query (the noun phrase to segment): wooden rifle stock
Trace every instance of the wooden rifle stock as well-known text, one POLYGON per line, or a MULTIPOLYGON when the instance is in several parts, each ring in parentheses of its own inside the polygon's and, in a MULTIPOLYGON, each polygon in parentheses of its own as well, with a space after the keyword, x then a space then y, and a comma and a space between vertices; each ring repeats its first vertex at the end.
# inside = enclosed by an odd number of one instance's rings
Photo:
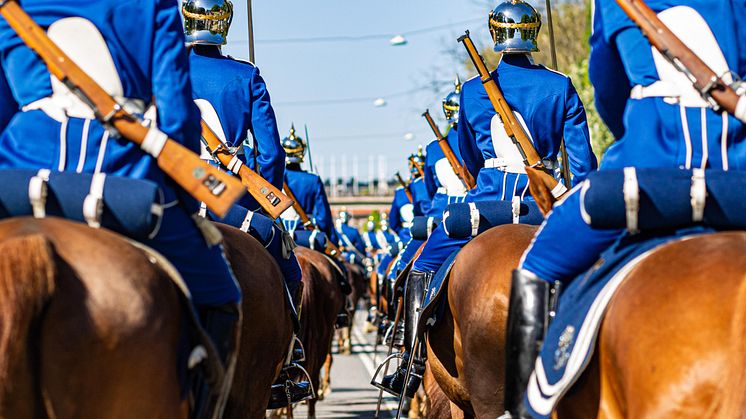
POLYGON ((616 2, 629 17, 641 30, 652 46, 656 48, 673 66, 686 75, 696 89, 707 102, 711 104, 716 111, 723 110, 737 117, 741 122, 746 123, 746 95, 740 95, 719 76, 668 28, 658 17, 656 13, 642 0, 616 0, 616 2))
POLYGON ((414 201, 412 193, 409 189, 408 184, 404 181, 399 172, 395 173, 397 180, 403 188, 407 197, 413 205, 414 201))
POLYGON ((459 161, 455 155, 450 145, 447 140, 442 134, 440 130, 430 114, 428 109, 422 115, 426 120, 435 135, 439 145, 443 152, 447 160, 456 174, 464 184, 468 190, 473 190, 476 184, 473 177, 459 161))
POLYGON ((234 159, 239 159, 229 152, 228 148, 217 136, 204 120, 201 120, 202 133, 202 137, 208 150, 216 161, 226 168, 234 168, 229 170, 233 171, 235 168, 235 164, 240 164, 237 174, 241 180, 243 185, 272 219, 276 219, 286 210, 294 204, 294 202, 268 181, 239 161, 238 163, 234 163, 234 159))
POLYGON ((517 119, 497 84, 493 79, 483 60, 470 37, 469 30, 457 40, 463 44, 476 68, 483 85, 495 110, 500 117, 507 135, 512 139, 523 159, 528 171, 533 169, 537 177, 552 190, 554 197, 558 198, 567 192, 567 188, 560 185, 559 181, 552 176, 545 167, 532 142, 517 119))
POLYGON ((114 99, 63 52, 14 0, 0 1, 0 14, 29 48, 38 54, 45 63, 50 73, 66 85, 74 94, 91 107, 97 119, 104 124, 112 127, 126 139, 148 150, 156 159, 159 167, 187 192, 195 198, 205 203, 213 212, 222 217, 246 191, 238 180, 202 161, 198 155, 154 128, 149 128, 142 125, 140 120, 123 109, 114 99))
MULTIPOLYGON (((299 216, 304 229, 311 231, 315 230, 316 227, 302 207, 287 183, 285 181, 283 188, 288 197, 293 201, 292 207, 299 216)), ((341 250, 333 243, 331 237, 327 237, 326 248, 324 253, 330 256, 337 258, 341 260, 342 254, 341 250)))
POLYGON ((408 160, 415 168, 420 176, 424 176, 424 172, 423 169, 417 161, 412 157, 411 156, 408 160))

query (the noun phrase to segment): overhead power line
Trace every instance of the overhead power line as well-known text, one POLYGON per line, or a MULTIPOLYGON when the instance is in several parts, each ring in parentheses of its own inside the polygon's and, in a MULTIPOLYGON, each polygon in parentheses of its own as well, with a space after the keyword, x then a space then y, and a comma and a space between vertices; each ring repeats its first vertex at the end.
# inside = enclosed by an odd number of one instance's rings
MULTIPOLYGON (((403 32, 393 33, 386 33, 358 35, 353 36, 347 35, 324 36, 318 37, 288 38, 264 39, 256 39, 256 43, 272 44, 293 43, 320 43, 343 42, 352 42, 372 40, 388 40, 397 35, 408 36, 419 35, 473 22, 484 20, 484 17, 479 17, 457 22, 422 28, 403 32)), ((249 41, 245 40, 235 41, 244 43, 249 41)))

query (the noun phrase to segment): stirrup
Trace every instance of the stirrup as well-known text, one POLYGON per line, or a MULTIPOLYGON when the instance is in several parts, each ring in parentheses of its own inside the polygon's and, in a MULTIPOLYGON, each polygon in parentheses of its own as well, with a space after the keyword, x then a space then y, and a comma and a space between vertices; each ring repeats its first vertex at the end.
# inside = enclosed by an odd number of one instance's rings
POLYGON ((311 381, 310 375, 305 368, 297 364, 290 364, 281 370, 280 379, 284 378, 283 382, 271 385, 271 396, 267 408, 268 410, 286 407, 307 400, 315 398, 316 394, 311 381), (295 380, 291 379, 292 374, 290 372, 296 369, 300 374, 300 378, 295 380), (292 389, 300 389, 300 393, 294 393, 292 389), (281 394, 285 397, 276 396, 281 394))
MULTIPOLYGON (((372 377, 370 384, 383 391, 389 392, 389 389, 383 386, 382 381, 383 376, 385 376, 388 371, 388 364, 395 359, 398 359, 400 364, 403 362, 404 352, 399 352, 390 355, 379 365, 372 377), (385 366, 385 370, 380 380, 376 381, 377 378, 385 366)), ((397 370, 399 367, 397 364, 397 370)))
POLYGON ((290 352, 285 364, 289 366, 293 364, 298 364, 302 363, 306 361, 305 350, 304 346, 302 342, 297 335, 294 334, 290 348, 290 352))

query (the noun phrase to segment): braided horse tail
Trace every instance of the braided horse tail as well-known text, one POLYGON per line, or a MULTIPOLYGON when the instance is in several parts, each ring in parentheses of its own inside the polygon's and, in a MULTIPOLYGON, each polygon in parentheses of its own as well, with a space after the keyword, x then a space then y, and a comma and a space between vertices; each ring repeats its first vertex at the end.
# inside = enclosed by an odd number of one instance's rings
POLYGON ((732 363, 725 378, 722 396, 716 405, 717 414, 711 417, 734 418, 746 418, 746 277, 743 277, 739 287, 731 323, 729 357, 728 363, 732 363))
POLYGON ((11 238, 0 243, 0 417, 10 417, 15 414, 25 412, 24 417, 35 417, 43 407, 39 390, 37 373, 38 361, 34 349, 39 320, 43 309, 51 298, 55 288, 55 253, 50 242, 40 233, 11 238))

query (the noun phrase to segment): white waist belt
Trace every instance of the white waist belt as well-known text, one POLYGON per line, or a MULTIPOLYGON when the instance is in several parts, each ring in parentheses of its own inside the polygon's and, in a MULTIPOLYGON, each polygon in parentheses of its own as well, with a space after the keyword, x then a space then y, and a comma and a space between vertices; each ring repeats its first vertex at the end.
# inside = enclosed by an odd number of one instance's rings
POLYGON ((647 98, 664 98, 665 102, 672 104, 679 103, 686 107, 701 108, 707 108, 712 106, 699 96, 693 88, 689 91, 683 92, 680 87, 673 83, 661 81, 657 81, 647 86, 635 85, 629 94, 631 99, 639 100, 647 98))
MULTIPOLYGON (((73 101, 68 95, 55 93, 51 96, 46 97, 33 102, 23 107, 21 111, 41 110, 51 118, 61 122, 69 118, 96 119, 93 111, 89 106, 76 98, 73 101)), ((145 113, 146 107, 144 100, 116 97, 115 100, 124 110, 131 114, 142 115, 145 113)))
MULTIPOLYGON (((520 164, 514 163, 508 163, 506 159, 501 157, 496 158, 486 159, 484 167, 487 168, 495 168, 502 171, 510 173, 514 173, 525 174, 525 165, 521 162, 520 164)), ((556 160, 544 159, 542 163, 546 169, 551 170, 555 170, 558 164, 556 160)))
POLYGON ((509 163, 505 158, 500 157, 496 158, 490 158, 485 161, 484 168, 497 169, 505 172, 514 173, 525 174, 525 167, 523 163, 509 163))
POLYGON ((447 188, 443 187, 439 187, 436 192, 436 193, 440 194, 447 195, 447 188))

